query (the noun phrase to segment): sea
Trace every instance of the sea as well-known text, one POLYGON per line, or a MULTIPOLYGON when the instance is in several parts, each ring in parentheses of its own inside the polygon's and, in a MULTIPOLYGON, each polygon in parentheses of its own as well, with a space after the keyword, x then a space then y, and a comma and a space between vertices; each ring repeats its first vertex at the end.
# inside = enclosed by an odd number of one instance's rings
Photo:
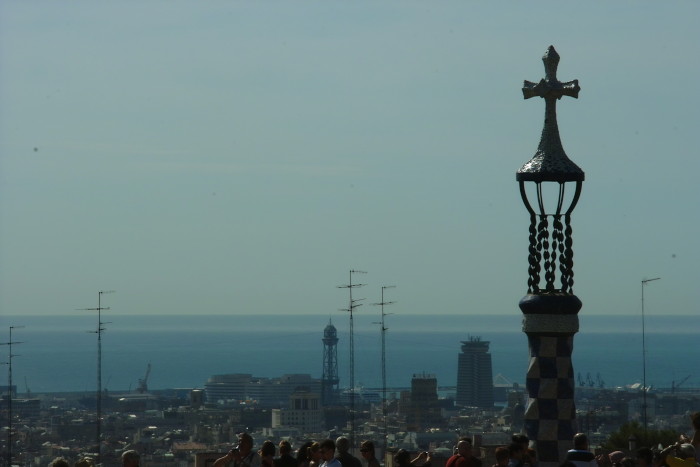
MULTIPOLYGON (((262 377, 276 377, 286 374, 304 373, 320 379, 322 374, 324 329, 331 322, 338 332, 337 362, 341 388, 350 386, 350 318, 341 312, 330 315, 205 315, 122 315, 111 312, 102 316, 104 331, 98 334, 95 314, 0 316, 0 331, 14 325, 10 358, 7 344, 0 347, 1 361, 11 362, 12 384, 17 386, 17 395, 59 392, 93 392, 96 388, 99 346, 101 350, 102 387, 113 393, 133 391, 149 366, 148 389, 202 388, 213 374, 246 373, 262 377)), ((641 382, 643 377, 643 349, 646 354, 646 382, 656 388, 700 387, 700 344, 700 316, 646 315, 643 334, 641 316, 587 315, 580 313, 580 332, 575 336, 573 362, 577 379, 607 387, 619 387, 641 382)), ((523 384, 528 364, 528 342, 521 330, 522 315, 518 312, 505 315, 453 315, 435 314, 413 315, 386 315, 384 338, 387 385, 390 389, 410 387, 412 375, 435 375, 441 388, 456 385, 457 363, 461 342, 477 337, 490 343, 494 377, 503 382, 523 384)), ((378 389, 382 384, 382 328, 377 315, 354 313, 353 318, 355 385, 378 389)))

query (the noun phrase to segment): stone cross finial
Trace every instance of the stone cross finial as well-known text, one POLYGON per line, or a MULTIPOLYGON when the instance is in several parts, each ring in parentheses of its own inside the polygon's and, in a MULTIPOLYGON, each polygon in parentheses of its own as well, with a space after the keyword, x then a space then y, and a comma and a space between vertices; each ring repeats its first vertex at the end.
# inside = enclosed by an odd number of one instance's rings
POLYGON ((545 72, 545 78, 536 83, 525 80, 522 90, 525 99, 537 96, 547 99, 559 99, 564 95, 577 98, 580 88, 578 84, 578 79, 563 83, 559 81, 556 76, 557 69, 560 58, 554 47, 550 45, 542 59, 544 64, 545 72))
POLYGON ((556 115, 556 101, 564 95, 577 98, 580 88, 577 80, 561 83, 556 76, 559 57, 553 46, 550 46, 543 57, 545 72, 545 78, 536 83, 525 80, 522 90, 525 99, 537 96, 544 98, 546 103, 545 119, 540 142, 535 156, 518 170, 515 178, 520 181, 532 181, 536 182, 549 181, 563 182, 570 181, 583 181, 585 176, 582 170, 568 158, 564 150, 560 139, 556 115))

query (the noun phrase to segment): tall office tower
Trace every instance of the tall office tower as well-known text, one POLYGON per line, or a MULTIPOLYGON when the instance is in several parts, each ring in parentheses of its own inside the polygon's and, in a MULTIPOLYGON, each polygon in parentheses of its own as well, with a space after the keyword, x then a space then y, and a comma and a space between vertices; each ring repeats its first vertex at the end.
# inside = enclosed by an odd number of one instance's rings
POLYGON ((405 404, 406 423, 409 431, 419 431, 431 427, 438 427, 443 425, 443 421, 440 408, 438 404, 437 381, 435 375, 422 373, 424 374, 414 374, 411 383, 410 399, 405 404))
POLYGON ((338 402, 339 388, 339 383, 337 361, 337 345, 338 341, 336 329, 329 319, 329 323, 324 330, 324 336, 322 340, 324 345, 323 358, 323 366, 321 386, 321 401, 324 406, 334 405, 338 402))
POLYGON ((489 347, 490 342, 481 340, 480 336, 470 337, 468 341, 462 341, 461 352, 458 357, 458 372, 456 398, 456 405, 486 408, 493 408, 494 398, 492 372, 492 362, 489 347))

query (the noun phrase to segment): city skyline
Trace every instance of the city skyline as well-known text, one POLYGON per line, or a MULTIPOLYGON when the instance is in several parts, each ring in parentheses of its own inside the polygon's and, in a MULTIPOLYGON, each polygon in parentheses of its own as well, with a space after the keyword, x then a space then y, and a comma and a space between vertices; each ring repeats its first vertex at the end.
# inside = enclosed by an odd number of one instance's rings
POLYGON ((640 314, 640 280, 661 277, 644 291, 646 314, 694 315, 700 296, 696 283, 699 186, 692 177, 700 167, 697 134, 700 93, 692 80, 700 71, 695 56, 700 35, 693 21, 700 12, 698 3, 586 5, 543 3, 543 7, 449 2, 438 8, 419 3, 353 4, 195 4, 158 2, 128 6, 116 3, 30 4, 8 2, 0 6, 0 99, 0 308, 2 315, 63 314, 97 305, 97 290, 117 290, 101 303, 116 314, 336 314, 348 304, 344 285, 350 268, 366 270, 356 297, 379 303, 381 286, 397 285, 386 293, 396 314, 520 314, 517 304, 526 291, 528 218, 518 193, 515 172, 537 149, 545 109, 541 99, 522 100, 522 80, 537 81, 545 75, 540 58, 551 43, 560 54, 559 79, 580 81, 581 95, 558 104, 559 127, 567 155, 586 172, 581 199, 573 217, 575 292, 583 302, 582 314, 640 314))

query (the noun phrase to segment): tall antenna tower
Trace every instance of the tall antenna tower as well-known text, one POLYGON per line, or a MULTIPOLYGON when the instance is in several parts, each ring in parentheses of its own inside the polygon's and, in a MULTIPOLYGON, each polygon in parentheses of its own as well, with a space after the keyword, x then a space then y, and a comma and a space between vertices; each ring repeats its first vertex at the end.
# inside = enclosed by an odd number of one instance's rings
POLYGON ((354 356, 354 322, 353 315, 354 309, 362 305, 358 302, 365 299, 353 299, 352 289, 361 287, 367 284, 353 284, 353 274, 366 274, 366 271, 354 270, 349 270, 349 284, 338 286, 338 288, 347 288, 349 291, 349 308, 341 310, 349 312, 349 319, 350 373, 350 396, 351 401, 350 414, 351 429, 350 434, 350 443, 351 447, 355 447, 355 398, 356 400, 355 385, 354 356))
POLYGON ((86 308, 82 310, 97 311, 98 318, 96 331, 90 331, 97 334, 97 378, 96 401, 96 431, 97 455, 95 461, 95 465, 100 465, 101 459, 101 430, 102 408, 102 332, 106 329, 102 326, 109 323, 101 321, 101 312, 104 310, 110 310, 110 307, 101 307, 101 296, 104 294, 115 293, 114 289, 105 291, 101 290, 98 293, 98 306, 95 308, 86 308))
POLYGON ((1 345, 8 345, 8 424, 8 438, 7 442, 8 446, 7 451, 7 465, 12 466, 12 440, 13 428, 12 401, 13 397, 12 384, 12 358, 19 355, 17 354, 12 354, 12 345, 21 344, 25 342, 13 341, 12 338, 13 329, 17 329, 24 328, 24 326, 9 326, 9 341, 1 345))
POLYGON ((385 313, 384 306, 395 303, 395 301, 385 301, 384 296, 385 289, 394 288, 397 286, 381 286, 381 302, 372 305, 381 306, 381 321, 376 324, 381 324, 381 360, 382 382, 382 404, 383 426, 383 446, 384 452, 386 452, 388 441, 387 418, 387 397, 386 368, 386 332, 388 329, 385 324, 385 317, 394 313, 385 313))

